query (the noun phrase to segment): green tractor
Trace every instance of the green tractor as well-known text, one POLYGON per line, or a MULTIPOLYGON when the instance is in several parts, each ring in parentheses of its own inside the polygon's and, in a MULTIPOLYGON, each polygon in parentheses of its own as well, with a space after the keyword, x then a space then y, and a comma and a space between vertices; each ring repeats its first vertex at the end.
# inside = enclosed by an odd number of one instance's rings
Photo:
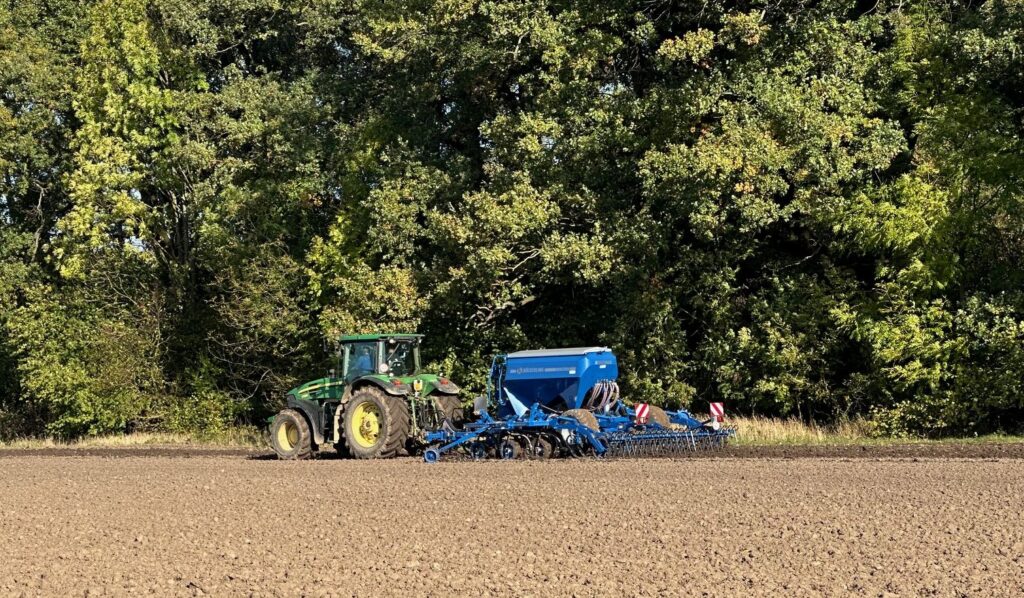
POLYGON ((287 407, 273 418, 270 427, 271 444, 280 459, 306 459, 326 444, 331 444, 342 455, 362 459, 385 458, 413 453, 424 446, 423 437, 426 431, 440 429, 443 425, 461 426, 463 414, 458 387, 444 376, 421 373, 420 348, 422 334, 368 334, 342 336, 336 356, 338 369, 332 369, 329 376, 303 384, 287 392, 287 407))

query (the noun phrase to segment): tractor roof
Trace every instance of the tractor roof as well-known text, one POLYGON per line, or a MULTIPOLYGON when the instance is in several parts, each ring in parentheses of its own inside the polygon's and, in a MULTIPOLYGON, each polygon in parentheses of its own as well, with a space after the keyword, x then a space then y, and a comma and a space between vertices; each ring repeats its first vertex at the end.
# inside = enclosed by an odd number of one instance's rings
POLYGON ((415 339, 422 338, 423 334, 405 333, 395 333, 393 334, 365 334, 343 335, 339 338, 341 342, 369 341, 384 340, 392 338, 403 339, 415 339))

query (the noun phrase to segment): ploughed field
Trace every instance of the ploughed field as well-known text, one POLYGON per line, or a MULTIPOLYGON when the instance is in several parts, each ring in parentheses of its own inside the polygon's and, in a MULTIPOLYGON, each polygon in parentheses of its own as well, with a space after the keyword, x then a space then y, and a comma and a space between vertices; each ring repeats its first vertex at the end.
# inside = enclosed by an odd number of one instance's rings
POLYGON ((420 463, 416 458, 373 462, 327 459, 305 462, 281 462, 238 453, 181 451, 0 452, 0 595, 335 595, 339 596, 502 595, 859 595, 1024 596, 1024 456, 1019 448, 985 450, 861 452, 756 457, 752 454, 711 459, 420 463))

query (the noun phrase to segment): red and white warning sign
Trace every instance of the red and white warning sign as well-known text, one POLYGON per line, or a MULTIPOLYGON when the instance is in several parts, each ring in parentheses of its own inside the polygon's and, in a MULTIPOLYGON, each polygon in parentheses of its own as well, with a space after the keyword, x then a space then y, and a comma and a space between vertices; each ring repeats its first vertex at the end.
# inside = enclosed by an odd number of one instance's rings
POLYGON ((720 422, 724 421, 724 404, 721 402, 711 402, 710 405, 710 411, 712 416, 716 422, 720 422))
POLYGON ((648 420, 650 410, 650 406, 645 403, 641 403, 636 406, 635 415, 635 420, 637 424, 646 424, 648 420))

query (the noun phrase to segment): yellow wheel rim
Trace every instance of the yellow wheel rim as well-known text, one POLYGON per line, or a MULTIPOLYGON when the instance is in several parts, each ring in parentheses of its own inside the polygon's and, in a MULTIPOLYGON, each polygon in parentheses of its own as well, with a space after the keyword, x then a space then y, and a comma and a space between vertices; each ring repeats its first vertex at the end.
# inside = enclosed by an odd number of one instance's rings
POLYGON ((278 444, 283 450, 288 451, 292 450, 299 442, 299 431, 294 422, 288 421, 279 426, 277 433, 277 438, 278 444))
POLYGON ((379 408, 374 403, 367 401, 357 405, 349 424, 353 433, 353 437, 356 443, 362 447, 367 448, 371 448, 377 443, 380 433, 382 417, 379 408))

